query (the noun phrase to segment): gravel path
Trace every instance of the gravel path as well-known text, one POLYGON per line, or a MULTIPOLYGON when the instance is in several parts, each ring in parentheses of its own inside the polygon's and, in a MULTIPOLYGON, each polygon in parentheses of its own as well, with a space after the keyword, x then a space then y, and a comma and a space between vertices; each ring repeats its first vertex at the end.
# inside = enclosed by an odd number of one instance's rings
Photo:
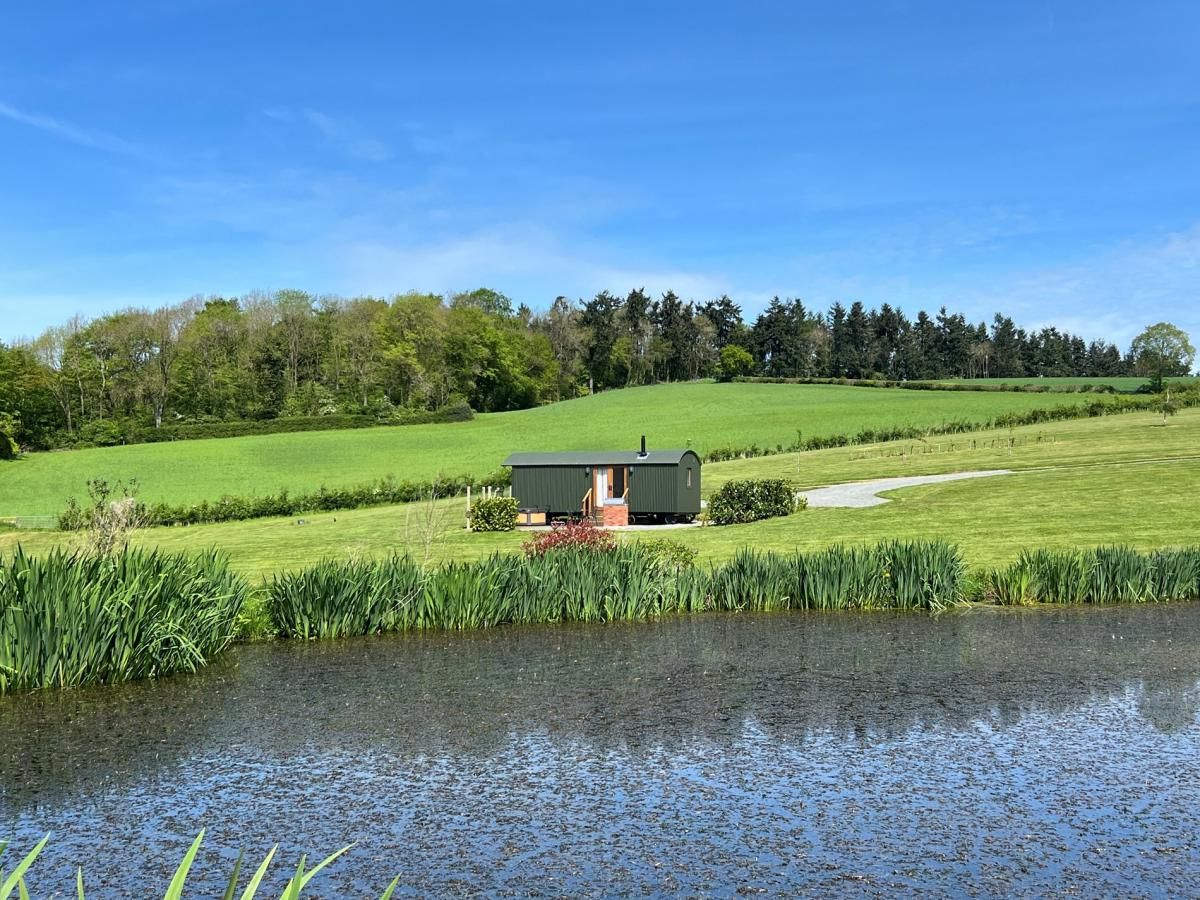
POLYGON ((878 496, 879 492, 921 485, 1010 474, 1011 470, 983 470, 936 475, 887 478, 828 486, 799 492, 807 498, 809 507, 863 508, 885 504, 890 500, 878 496))

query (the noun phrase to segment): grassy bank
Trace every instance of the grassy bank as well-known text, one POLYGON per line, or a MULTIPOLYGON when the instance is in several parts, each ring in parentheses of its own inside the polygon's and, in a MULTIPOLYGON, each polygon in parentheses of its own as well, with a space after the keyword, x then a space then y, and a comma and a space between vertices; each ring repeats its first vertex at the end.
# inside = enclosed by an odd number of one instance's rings
POLYGON ((651 446, 691 446, 701 452, 756 443, 761 447, 789 446, 800 432, 806 439, 899 425, 927 428, 949 421, 984 421, 999 415, 1088 400, 1088 395, 931 392, 819 385, 685 383, 613 391, 530 410, 478 416, 470 422, 192 441, 35 454, 0 467, 0 516, 58 515, 69 496, 85 496, 88 479, 139 480, 143 502, 198 503, 228 494, 247 498, 286 489, 295 492, 359 485, 393 474, 400 480, 424 481, 440 474, 488 475, 512 452, 521 449, 628 449, 636 446, 640 435, 647 433, 651 446))

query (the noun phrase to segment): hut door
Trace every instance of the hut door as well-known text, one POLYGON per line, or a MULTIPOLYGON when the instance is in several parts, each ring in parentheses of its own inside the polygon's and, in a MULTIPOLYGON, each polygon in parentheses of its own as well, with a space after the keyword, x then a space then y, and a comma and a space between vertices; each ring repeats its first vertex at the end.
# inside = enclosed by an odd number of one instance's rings
POLYGON ((609 477, 610 468, 602 466, 595 466, 594 489, 594 503, 597 505, 602 505, 608 502, 608 494, 610 482, 609 477))
POLYGON ((608 483, 608 494, 607 501, 613 503, 624 503, 627 486, 627 468, 622 466, 618 466, 609 468, 608 483))

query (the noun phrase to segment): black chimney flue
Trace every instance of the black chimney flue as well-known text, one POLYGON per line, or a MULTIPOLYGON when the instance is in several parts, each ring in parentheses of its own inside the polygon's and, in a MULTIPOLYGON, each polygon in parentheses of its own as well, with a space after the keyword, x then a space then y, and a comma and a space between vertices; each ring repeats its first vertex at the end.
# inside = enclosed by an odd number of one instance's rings
POLYGON ((645 435, 641 435, 641 446, 639 456, 643 458, 647 456, 646 441, 645 435))

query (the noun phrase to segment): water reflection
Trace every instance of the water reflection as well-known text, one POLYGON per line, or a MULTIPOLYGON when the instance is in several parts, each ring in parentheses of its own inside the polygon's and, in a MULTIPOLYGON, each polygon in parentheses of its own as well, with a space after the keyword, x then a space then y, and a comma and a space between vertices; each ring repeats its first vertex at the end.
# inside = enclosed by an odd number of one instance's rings
MULTIPOLYGON (((677 829, 728 830, 762 850, 764 862, 750 866, 708 847, 711 887, 735 877, 782 888, 801 876, 794 858, 773 843, 782 829, 805 845, 806 866, 842 865, 836 838, 847 822, 864 835, 879 828, 864 811, 892 801, 880 791, 901 759, 911 768, 904 790, 933 799, 920 811, 894 800, 902 825, 937 830, 948 782, 957 779, 1002 831, 1009 801, 1027 817, 1032 802, 1007 768, 1035 745, 1064 759, 1071 742, 1152 753, 1160 740, 1183 740, 1172 752, 1194 752, 1200 675, 1200 605, 1090 610, 982 611, 931 618, 917 614, 708 616, 629 626, 535 628, 241 648, 204 674, 145 684, 0 699, 0 824, 27 835, 67 823, 119 831, 115 808, 154 826, 136 832, 148 847, 159 841, 164 866, 187 830, 215 819, 239 837, 256 820, 264 842, 289 836, 272 832, 303 803, 307 824, 288 826, 298 849, 321 850, 373 832, 383 859, 422 834, 439 866, 422 870, 439 890, 519 885, 520 853, 536 847, 543 869, 561 856, 561 891, 589 890, 621 874, 595 868, 595 853, 623 843, 672 847, 677 829), (566 844, 527 833, 539 814, 546 829, 587 821, 587 841, 571 826, 566 844), (948 751, 986 761, 987 775, 963 759, 930 762, 948 751)), ((705 890, 703 880, 665 880, 652 864, 625 856, 622 866, 631 888, 705 890)), ((376 869, 348 867, 345 885, 364 891, 376 869)), ((667 853, 684 872, 694 852, 667 853)))

